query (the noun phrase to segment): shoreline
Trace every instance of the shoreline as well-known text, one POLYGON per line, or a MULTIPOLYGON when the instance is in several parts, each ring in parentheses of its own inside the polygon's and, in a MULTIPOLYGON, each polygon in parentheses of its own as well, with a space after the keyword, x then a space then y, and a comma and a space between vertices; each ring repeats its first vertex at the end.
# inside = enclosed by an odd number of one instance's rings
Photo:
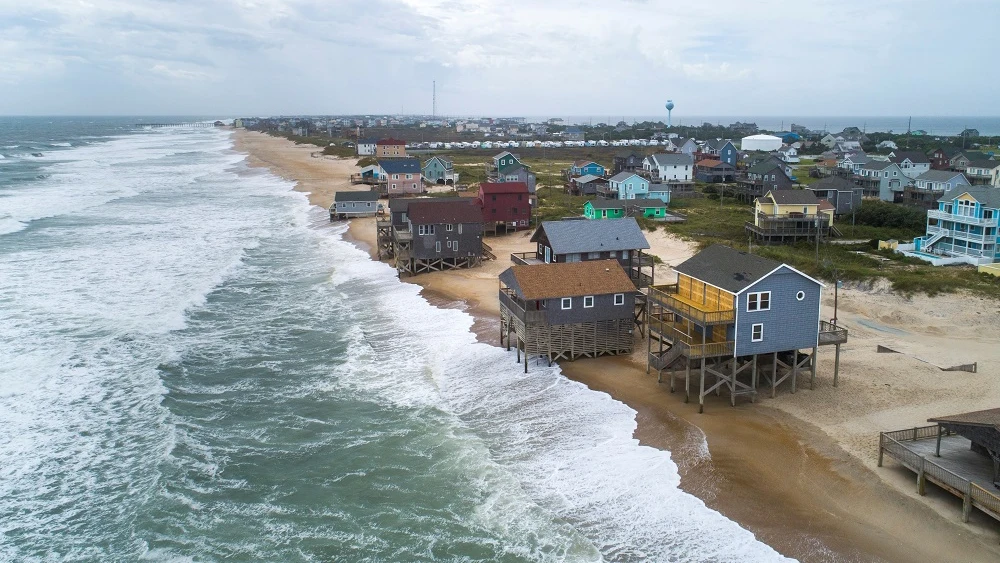
MULTIPOLYGON (((995 525, 962 525, 951 497, 929 489, 929 500, 916 498, 913 474, 890 464, 873 472, 876 434, 868 429, 880 419, 864 410, 869 403, 900 401, 900 396, 878 397, 879 384, 864 371, 874 352, 860 351, 875 345, 865 341, 911 319, 891 311, 872 320, 864 306, 879 308, 890 299, 883 294, 841 291, 840 320, 850 321, 852 343, 845 346, 840 389, 832 389, 832 353, 821 354, 816 391, 804 390, 791 396, 784 388, 776 398, 729 407, 728 400, 708 400, 704 415, 683 402, 682 393, 669 394, 669 385, 657 384, 654 376, 646 374, 642 347, 633 355, 560 363, 563 374, 630 406, 637 412, 635 437, 643 444, 670 452, 680 471, 682 489, 734 521, 783 554, 805 560, 940 560, 995 561, 1000 556, 995 525), (833 402, 866 417, 862 424, 823 406, 833 402), (871 326, 855 332, 855 322, 871 320, 871 326)), ((328 208, 335 190, 358 189, 346 179, 356 168, 352 159, 310 158, 317 147, 297 147, 287 140, 236 130, 233 149, 247 154, 250 166, 267 167, 278 176, 296 182, 295 189, 308 194, 310 203, 328 208)), ((404 281, 422 286, 421 294, 434 306, 465 309, 474 319, 473 330, 481 342, 497 345, 499 326, 495 275, 506 267, 504 258, 475 269, 427 274, 404 281)), ((906 426, 940 413, 942 402, 926 402, 884 421, 884 431, 906 426)), ((374 248, 374 219, 353 219, 344 237, 372 255, 374 248)), ((660 231, 650 234, 677 252, 665 256, 656 278, 666 275, 670 267, 690 255, 687 245, 660 231)), ((524 232, 489 240, 499 257, 532 247, 524 232)), ((867 367, 891 372, 885 364, 900 364, 896 369, 930 371, 927 365, 908 357, 881 358, 867 367)), ((906 352, 914 349, 903 337, 883 339, 906 352)), ((1000 391, 991 388, 990 393, 975 392, 980 403, 1000 397, 1000 391)), ((985 347, 996 341, 989 334, 980 344, 985 347)))

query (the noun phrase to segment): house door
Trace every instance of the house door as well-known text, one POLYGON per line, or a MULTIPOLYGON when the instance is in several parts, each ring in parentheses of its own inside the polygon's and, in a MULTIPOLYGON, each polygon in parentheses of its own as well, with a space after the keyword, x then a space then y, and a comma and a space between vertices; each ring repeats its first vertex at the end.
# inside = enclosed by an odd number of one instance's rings
POLYGON ((544 262, 547 263, 551 263, 551 248, 547 246, 546 246, 544 250, 544 262))

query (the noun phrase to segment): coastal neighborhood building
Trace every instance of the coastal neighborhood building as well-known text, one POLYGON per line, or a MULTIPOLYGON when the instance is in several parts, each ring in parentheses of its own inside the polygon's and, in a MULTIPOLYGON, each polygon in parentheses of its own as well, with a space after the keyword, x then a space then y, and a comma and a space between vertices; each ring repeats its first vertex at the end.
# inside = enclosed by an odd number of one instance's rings
POLYGON ((573 178, 569 181, 568 190, 571 195, 595 195, 602 191, 606 191, 609 181, 605 178, 592 175, 585 175, 579 177, 573 178))
POLYGON ((595 260, 586 262, 515 265, 499 274, 500 328, 501 345, 509 350, 512 344, 518 351, 517 362, 521 362, 522 354, 526 373, 529 357, 545 356, 549 364, 560 359, 573 360, 580 358, 632 353, 634 345, 636 287, 616 260, 595 260))
POLYGON ((595 162, 586 160, 579 160, 574 162, 570 170, 570 176, 575 177, 589 175, 600 177, 604 176, 606 172, 605 167, 595 162))
POLYGON ((887 161, 870 161, 859 167, 854 177, 857 184, 863 188, 863 195, 867 197, 878 198, 884 201, 893 202, 900 199, 904 186, 911 181, 903 172, 899 164, 887 161))
POLYGON ((406 145, 405 141, 391 138, 381 139, 376 142, 376 152, 375 156, 380 159, 387 158, 402 158, 407 156, 406 151, 406 145))
POLYGON ((767 191, 789 190, 793 186, 792 181, 785 171, 786 165, 772 158, 768 158, 748 168, 745 173, 738 176, 736 194, 739 199, 749 202, 764 195, 767 191))
POLYGON ((697 162, 695 166, 695 180, 708 183, 726 183, 734 181, 736 173, 736 169, 732 164, 718 160, 712 159, 704 159, 697 162))
POLYGON ((809 371, 811 386, 815 378, 818 348, 823 345, 836 345, 835 386, 839 369, 840 345, 847 341, 847 331, 822 321, 820 315, 822 283, 786 264, 719 245, 713 245, 674 267, 678 277, 675 284, 650 286, 648 296, 648 369, 655 369, 662 380, 664 370, 669 373, 671 391, 678 376, 682 374, 686 395, 691 399, 691 371, 696 373, 694 393, 698 394, 699 411, 703 411, 706 396, 720 389, 728 389, 733 406, 740 395, 755 399, 760 375, 771 386, 772 398, 778 385, 790 378, 794 393, 799 372, 809 371))
POLYGON ((378 210, 378 202, 379 194, 375 191, 339 191, 335 192, 333 205, 329 209, 331 220, 340 219, 347 219, 355 217, 364 217, 375 216, 378 210))
POLYGON ((728 139, 713 139, 706 142, 703 148, 704 153, 715 157, 715 160, 726 163, 734 167, 736 166, 738 159, 738 149, 732 141, 728 139))
POLYGON ((1000 187, 1000 161, 990 160, 975 160, 967 162, 965 170, 965 176, 972 185, 988 185, 996 187, 1000 187))
POLYGON ((530 193, 526 184, 522 182, 485 183, 480 183, 478 200, 482 208, 483 221, 495 232, 502 226, 506 230, 511 229, 515 230, 528 227, 531 217, 530 193))
POLYGON ((685 184, 692 183, 694 159, 691 155, 682 153, 659 153, 645 157, 642 167, 650 178, 665 183, 685 184))
POLYGON ((848 171, 848 173, 858 174, 864 165, 870 162, 869 156, 862 152, 855 153, 847 154, 837 162, 839 167, 848 171))
POLYGON ((958 172, 932 169, 922 174, 904 188, 901 202, 930 209, 938 206, 937 201, 950 189, 971 185, 963 174, 958 172))
POLYGON ((950 170, 950 158, 959 152, 953 149, 947 150, 942 147, 938 147, 926 153, 931 163, 931 169, 936 170, 950 170))
POLYGON ((537 244, 535 252, 511 256, 514 263, 555 263, 613 259, 618 260, 637 287, 644 287, 653 282, 653 260, 642 250, 648 250, 650 246, 633 216, 620 219, 612 219, 597 221, 582 220, 544 221, 537 227, 530 240, 537 244))
POLYGON ((914 179, 921 174, 929 170, 931 164, 929 158, 924 153, 917 151, 894 151, 889 154, 890 161, 898 165, 907 178, 914 179))
POLYGON ((423 178, 428 182, 433 184, 452 185, 458 182, 459 174, 455 172, 453 161, 447 158, 440 156, 434 156, 427 160, 422 167, 423 178))
POLYGON ((610 199, 621 199, 623 200, 649 197, 650 185, 650 181, 646 178, 636 173, 627 171, 618 173, 609 179, 607 188, 603 195, 610 199))
POLYGON ((998 221, 1000 217, 1000 190, 986 186, 970 186, 951 190, 938 200, 938 208, 927 211, 927 228, 925 236, 914 239, 914 251, 913 256, 930 261, 935 264, 962 263, 977 265, 994 263, 997 259, 997 253, 1000 243, 998 236, 998 221), (927 254, 935 255, 953 260, 941 260, 927 254))
POLYGON ((951 157, 949 161, 950 168, 957 171, 965 172, 969 164, 974 161, 982 161, 990 159, 986 154, 978 151, 956 151, 951 157))
POLYGON ((677 137, 669 139, 670 145, 675 152, 690 156, 694 155, 694 153, 698 151, 698 145, 694 138, 677 137))
POLYGON ((424 189, 421 172, 420 161, 415 158, 388 158, 379 160, 378 164, 384 174, 385 188, 389 197, 404 194, 416 194, 423 193, 424 189))
POLYGON ((616 175, 622 172, 634 172, 642 168, 644 155, 636 151, 623 151, 616 154, 613 160, 612 174, 616 175))
POLYGON ((661 219, 667 217, 667 205, 661 199, 647 199, 621 200, 598 199, 587 201, 584 205, 584 217, 588 219, 616 219, 628 216, 637 217, 643 217, 651 219, 661 219))
POLYGON ((396 232, 395 264, 400 275, 414 275, 436 271, 474 267, 480 265, 483 253, 483 214, 475 200, 457 201, 437 201, 430 198, 423 200, 414 200, 408 206, 406 214, 406 229, 396 232))
POLYGON ((833 207, 829 206, 829 211, 820 211, 821 202, 811 190, 771 190, 755 201, 754 220, 745 224, 745 228, 748 234, 764 244, 794 242, 801 240, 814 240, 829 236, 834 221, 833 207))
POLYGON ((356 148, 358 156, 374 156, 376 153, 376 146, 377 140, 373 139, 359 139, 356 148))
POLYGON ((783 142, 781 138, 775 136, 763 134, 758 134, 745 137, 741 139, 741 143, 740 150, 745 151, 758 151, 771 152, 776 151, 781 148, 783 142))
POLYGON ((488 181, 497 183, 510 182, 521 182, 527 185, 530 193, 534 194, 536 187, 536 175, 525 165, 520 160, 518 156, 506 151, 505 151, 493 157, 492 164, 487 173, 488 181))
POLYGON ((841 215, 854 213, 861 207, 863 199, 863 188, 845 177, 837 176, 829 176, 804 188, 814 193, 817 199, 829 201, 833 207, 835 215, 841 215))

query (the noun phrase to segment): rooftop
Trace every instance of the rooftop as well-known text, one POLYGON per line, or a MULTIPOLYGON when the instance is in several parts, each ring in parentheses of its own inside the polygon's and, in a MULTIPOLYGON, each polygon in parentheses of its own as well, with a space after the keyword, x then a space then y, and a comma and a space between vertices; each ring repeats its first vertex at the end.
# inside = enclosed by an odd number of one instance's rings
POLYGON ((969 194, 985 207, 996 209, 1000 209, 1000 190, 994 187, 988 186, 964 186, 948 191, 937 201, 942 201, 949 202, 965 194, 969 194))
POLYGON ((380 198, 378 192, 367 190, 365 191, 341 191, 335 192, 335 202, 359 202, 371 202, 376 201, 380 198))
POLYGON ((521 193, 525 194, 529 193, 527 184, 523 182, 515 182, 493 183, 483 182, 485 183, 480 183, 480 188, 484 194, 512 194, 521 193))
POLYGON ((415 224, 448 224, 471 223, 483 223, 482 211, 479 206, 474 204, 475 200, 468 199, 464 201, 448 201, 444 202, 424 201, 415 201, 410 204, 407 212, 410 221, 415 224))
POLYGON ((777 205, 814 205, 819 202, 814 192, 809 190, 789 189, 783 190, 770 190, 764 197, 770 196, 777 205))
POLYGON ((737 293, 755 283, 780 266, 779 262, 720 245, 712 245, 678 265, 673 270, 733 293, 737 293))
POLYGON ((627 218, 598 221, 572 220, 543 222, 531 237, 531 242, 538 242, 543 231, 555 255, 604 251, 613 251, 647 249, 651 248, 634 217, 627 218))
MULTIPOLYGON (((524 300, 536 300, 575 296, 632 293, 636 291, 634 284, 616 260, 595 260, 581 262, 528 265, 515 265, 500 274, 500 279, 524 300)), ((589 222, 585 223, 598 224, 606 222, 589 222)))
POLYGON ((379 165, 386 174, 411 173, 421 173, 420 161, 415 158, 395 158, 393 159, 383 159, 379 160, 379 165))

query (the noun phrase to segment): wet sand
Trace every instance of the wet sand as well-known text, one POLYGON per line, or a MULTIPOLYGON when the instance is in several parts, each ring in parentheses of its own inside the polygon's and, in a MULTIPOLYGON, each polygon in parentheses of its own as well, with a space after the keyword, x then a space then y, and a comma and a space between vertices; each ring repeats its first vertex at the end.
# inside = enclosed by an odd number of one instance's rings
MULTIPOLYGON (((645 373, 645 344, 637 340, 636 355, 561 363, 565 375, 622 401, 637 411, 636 437, 645 444, 670 451, 681 472, 681 487, 748 529, 783 554, 807 561, 1000 561, 998 525, 980 514, 967 526, 959 521, 961 502, 929 486, 927 498, 915 495, 915 475, 894 465, 874 469, 878 431, 921 424, 930 410, 937 414, 976 409, 1000 396, 996 385, 968 400, 956 388, 978 374, 948 374, 949 381, 923 363, 906 356, 874 356, 874 341, 884 341, 883 331, 869 328, 857 321, 874 317, 888 326, 921 321, 916 315, 945 308, 949 301, 907 300, 870 290, 840 292, 840 318, 850 320, 852 342, 844 348, 840 388, 832 389, 832 352, 822 351, 816 391, 780 389, 778 398, 729 406, 727 397, 709 397, 704 415, 684 400, 683 390, 671 395, 668 385, 645 373), (879 389, 887 380, 902 388, 925 388, 931 376, 944 390, 923 398, 915 405, 899 401, 899 395, 887 399, 879 389)), ((405 280, 422 285, 426 298, 436 306, 465 308, 475 317, 474 330, 481 341, 497 345, 499 328, 496 274, 509 266, 508 253, 534 248, 526 232, 488 239, 499 259, 476 269, 428 274, 405 280)), ((327 207, 335 189, 350 189, 345 175, 357 170, 350 158, 335 165, 313 164, 307 148, 292 149, 288 141, 237 131, 237 149, 252 153, 250 164, 268 166, 281 177, 298 180, 296 189, 310 193, 312 203, 327 207)), ((686 258, 693 250, 663 232, 656 232, 653 251, 666 261, 657 271, 657 280, 667 281, 670 266, 686 258)), ((982 323, 963 318, 955 321, 982 336, 967 352, 950 349, 944 361, 973 354, 990 360, 997 352, 993 333, 982 323)), ((375 245, 374 219, 352 219, 347 237, 371 253, 375 245)), ((909 350, 936 334, 905 333, 893 336, 891 344, 909 350)), ((829 311, 832 296, 825 294, 824 306, 829 311)))

